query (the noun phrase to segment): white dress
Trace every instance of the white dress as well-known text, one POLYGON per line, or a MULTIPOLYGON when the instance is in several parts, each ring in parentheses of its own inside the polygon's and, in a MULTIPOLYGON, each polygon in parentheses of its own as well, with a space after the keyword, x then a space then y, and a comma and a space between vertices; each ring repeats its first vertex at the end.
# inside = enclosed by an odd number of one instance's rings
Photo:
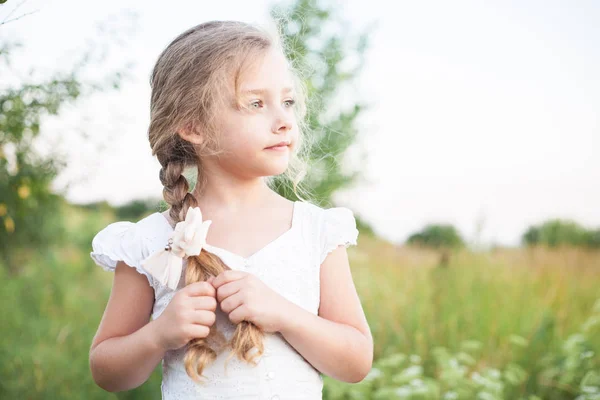
MULTIPOLYGON (((232 269, 253 273, 271 288, 285 298, 317 316, 320 302, 320 266, 327 255, 339 245, 349 246, 357 243, 358 232, 354 216, 350 209, 343 207, 324 209, 308 202, 296 201, 294 207, 291 228, 248 258, 208 244, 204 249, 217 255, 232 269)), ((200 399, 259 399, 282 400, 301 399, 305 400, 322 399, 323 380, 321 374, 309 363, 278 333, 265 334, 264 344, 265 350, 255 366, 242 362, 235 356, 230 358, 225 369, 224 363, 231 350, 226 349, 218 354, 215 362, 204 368, 203 375, 207 378, 203 384, 196 383, 186 373, 183 361, 186 347, 166 352, 162 362, 162 398, 167 400, 200 399)), ((141 267, 140 262, 154 252, 164 247, 173 228, 161 213, 157 212, 136 222, 120 221, 108 225, 93 238, 91 256, 96 264, 109 271, 114 271, 117 261, 121 260, 146 276, 155 294, 152 318, 157 319, 176 293, 159 283, 141 267)), ((217 306, 215 326, 229 341, 236 327, 217 306)), ((184 286, 185 261, 178 289, 184 286)))

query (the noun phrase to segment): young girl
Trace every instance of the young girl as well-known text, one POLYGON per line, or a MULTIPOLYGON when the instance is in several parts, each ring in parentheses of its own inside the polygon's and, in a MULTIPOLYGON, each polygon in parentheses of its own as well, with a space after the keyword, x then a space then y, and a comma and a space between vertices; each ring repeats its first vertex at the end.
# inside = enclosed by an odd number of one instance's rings
POLYGON ((346 247, 356 244, 358 233, 352 211, 342 207, 324 209, 307 201, 290 201, 271 190, 272 176, 287 174, 298 184, 299 156, 302 145, 301 124, 306 112, 303 87, 286 59, 279 40, 262 29, 241 22, 213 21, 193 27, 176 38, 161 54, 151 75, 151 119, 149 129, 150 147, 162 166, 160 173, 164 199, 171 207, 163 213, 156 212, 137 222, 118 221, 107 226, 93 238, 91 257, 100 267, 115 272, 113 288, 90 352, 90 368, 96 384, 111 392, 133 389, 146 381, 158 363, 162 361, 162 399, 322 399, 322 373, 344 382, 360 382, 372 366, 373 342, 350 272, 346 247), (191 193, 183 171, 192 166, 199 176, 191 193))

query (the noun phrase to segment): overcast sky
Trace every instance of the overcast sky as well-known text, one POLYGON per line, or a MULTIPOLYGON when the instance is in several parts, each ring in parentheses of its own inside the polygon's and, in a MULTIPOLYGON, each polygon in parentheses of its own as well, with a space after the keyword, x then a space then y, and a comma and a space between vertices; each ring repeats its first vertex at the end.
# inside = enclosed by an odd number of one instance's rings
MULTIPOLYGON (((379 25, 372 38, 365 69, 354 94, 374 105, 360 119, 361 144, 369 156, 365 169, 368 182, 338 196, 338 204, 350 207, 387 239, 400 241, 429 222, 453 222, 468 239, 474 239, 477 223, 482 223, 481 241, 515 245, 528 225, 553 217, 572 218, 589 227, 600 227, 600 4, 594 1, 472 1, 339 1, 340 14, 358 30, 376 20, 379 25)), ((25 46, 12 65, 22 71, 34 68, 40 71, 67 70, 88 39, 99 39, 95 24, 114 14, 126 26, 122 11, 131 10, 138 14, 137 31, 126 35, 127 48, 115 61, 135 60, 134 79, 120 90, 92 97, 44 124, 49 136, 72 138, 66 148, 70 165, 61 178, 63 182, 78 179, 66 196, 74 203, 106 199, 116 205, 134 198, 160 196, 162 187, 158 179, 159 163, 151 156, 147 138, 150 71, 161 50, 179 33, 195 24, 214 19, 233 19, 266 24, 270 2, 146 1, 118 1, 86 2, 70 0, 30 0, 11 16, 37 11, 0 27, 1 36, 21 41, 25 46), (76 130, 88 132, 90 139, 72 139, 76 130), (96 157, 93 145, 100 142, 106 148, 96 157)), ((0 7, 0 21, 20 2, 10 0, 0 7)))

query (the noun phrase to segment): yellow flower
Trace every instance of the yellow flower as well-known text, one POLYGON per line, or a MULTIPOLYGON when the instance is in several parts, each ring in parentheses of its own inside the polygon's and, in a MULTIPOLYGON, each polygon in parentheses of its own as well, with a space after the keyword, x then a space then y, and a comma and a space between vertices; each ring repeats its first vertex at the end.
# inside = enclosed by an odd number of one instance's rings
POLYGON ((8 233, 13 233, 15 229, 15 225, 14 222, 10 216, 7 216, 4 220, 4 224, 6 229, 8 233))
POLYGON ((4 203, 0 203, 0 216, 2 216, 6 215, 7 211, 7 207, 4 203))
POLYGON ((26 199, 30 194, 30 189, 28 186, 24 185, 22 185, 18 190, 18 196, 22 199, 26 199))

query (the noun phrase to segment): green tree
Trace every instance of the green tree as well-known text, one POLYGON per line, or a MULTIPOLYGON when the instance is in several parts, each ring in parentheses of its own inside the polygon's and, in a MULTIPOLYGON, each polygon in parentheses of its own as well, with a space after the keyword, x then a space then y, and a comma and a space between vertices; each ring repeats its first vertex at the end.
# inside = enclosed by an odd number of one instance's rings
MULTIPOLYGON (((336 190, 349 187, 362 176, 360 165, 349 171, 343 170, 343 156, 349 146, 356 142, 359 133, 355 125, 359 115, 367 109, 368 104, 357 100, 347 109, 340 109, 335 105, 339 104, 340 90, 352 84, 358 76, 364 64, 369 35, 371 31, 370 27, 363 32, 356 33, 343 23, 335 11, 337 5, 313 0, 297 0, 286 6, 277 5, 272 8, 270 13, 283 39, 287 56, 299 71, 303 73, 310 101, 307 125, 314 140, 309 152, 310 168, 304 180, 304 185, 311 194, 312 199, 322 205, 332 205, 332 195, 336 190), (355 65, 347 66, 351 60, 355 60, 355 65)), ((295 198, 291 185, 281 178, 275 180, 277 190, 285 197, 295 198)))
POLYGON ((460 248, 464 246, 464 241, 459 233, 454 226, 447 224, 429 224, 420 231, 409 236, 406 243, 413 245, 428 247, 439 249, 448 248, 460 248))
POLYGON ((569 246, 577 246, 598 248, 600 245, 599 231, 591 231, 571 220, 557 219, 552 219, 535 226, 530 226, 522 236, 522 243, 529 246, 542 245, 550 247, 569 246))
POLYGON ((3 78, 3 85, 0 89, 0 260, 11 273, 15 274, 28 258, 31 249, 40 250, 64 238, 61 210, 63 201, 62 193, 55 193, 51 186, 56 176, 66 165, 63 155, 55 151, 42 155, 35 146, 42 133, 42 122, 45 117, 59 114, 63 107, 99 91, 119 88, 132 64, 126 65, 109 72, 98 81, 86 81, 82 79, 88 65, 98 66, 95 53, 106 49, 94 42, 90 49, 83 54, 80 60, 73 64, 70 71, 55 72, 52 76, 36 80, 33 69, 27 77, 19 76, 22 68, 13 69, 10 62, 12 53, 22 45, 16 42, 0 42, 0 74, 3 78))

